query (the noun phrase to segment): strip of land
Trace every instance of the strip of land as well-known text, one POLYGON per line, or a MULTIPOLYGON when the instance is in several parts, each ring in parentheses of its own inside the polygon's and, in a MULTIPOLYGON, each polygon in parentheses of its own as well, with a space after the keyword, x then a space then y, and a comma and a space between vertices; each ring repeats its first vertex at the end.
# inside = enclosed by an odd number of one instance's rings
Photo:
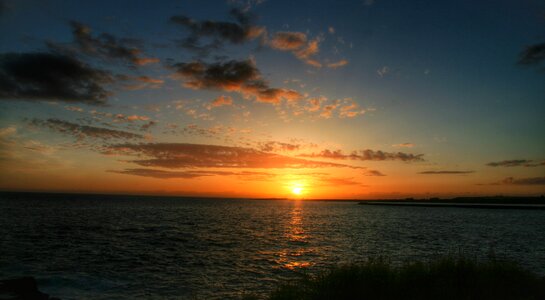
POLYGON ((411 198, 390 200, 371 200, 358 202, 359 204, 366 205, 395 206, 431 207, 450 207, 463 208, 486 209, 514 209, 537 210, 545 210, 545 199, 542 195, 541 197, 461 197, 446 199, 433 198, 425 199, 415 199, 411 198))

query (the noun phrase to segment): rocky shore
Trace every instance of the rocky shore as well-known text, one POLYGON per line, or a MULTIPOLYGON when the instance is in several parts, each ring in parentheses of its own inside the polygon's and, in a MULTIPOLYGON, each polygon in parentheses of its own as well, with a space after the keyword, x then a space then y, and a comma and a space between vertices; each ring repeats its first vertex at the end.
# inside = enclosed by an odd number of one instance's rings
POLYGON ((61 300, 55 297, 50 297, 49 295, 39 291, 35 278, 31 277, 23 277, 19 278, 3 280, 0 280, 0 299, 5 300, 61 300))

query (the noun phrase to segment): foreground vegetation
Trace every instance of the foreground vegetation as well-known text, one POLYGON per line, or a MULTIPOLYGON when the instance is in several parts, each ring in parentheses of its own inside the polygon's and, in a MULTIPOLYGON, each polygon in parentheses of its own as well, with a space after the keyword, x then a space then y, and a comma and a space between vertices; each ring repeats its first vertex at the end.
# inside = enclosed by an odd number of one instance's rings
POLYGON ((432 261, 408 263, 395 268, 390 262, 384 259, 369 260, 365 263, 338 267, 318 276, 307 276, 280 286, 267 298, 273 300, 296 299, 427 299, 518 299, 545 299, 545 279, 513 263, 489 259, 485 261, 459 256, 451 256, 432 261))

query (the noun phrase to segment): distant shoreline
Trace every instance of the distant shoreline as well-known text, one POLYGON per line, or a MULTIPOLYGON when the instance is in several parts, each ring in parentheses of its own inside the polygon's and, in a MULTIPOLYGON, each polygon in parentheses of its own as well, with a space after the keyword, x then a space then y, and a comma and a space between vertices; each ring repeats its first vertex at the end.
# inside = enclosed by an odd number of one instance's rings
POLYGON ((323 199, 301 198, 265 197, 261 198, 255 197, 233 197, 185 195, 187 196, 152 194, 107 193, 72 192, 18 191, 0 190, 0 196, 28 196, 30 195, 39 197, 52 196, 56 196, 62 198, 79 197, 84 198, 109 197, 123 199, 133 198, 137 199, 150 198, 181 199, 226 200, 272 200, 311 201, 328 202, 332 201, 339 202, 351 202, 368 205, 385 205, 408 206, 423 206, 434 207, 439 206, 443 207, 450 206, 462 207, 466 204, 473 204, 466 207, 476 208, 476 205, 485 205, 481 208, 492 208, 492 206, 498 206, 498 208, 507 208, 534 205, 545 205, 545 196, 494 196, 472 197, 436 198, 424 198, 420 199, 416 198, 392 199, 323 199))
POLYGON ((513 209, 536 210, 545 210, 545 204, 494 204, 472 203, 454 203, 450 202, 446 203, 421 203, 409 202, 381 201, 380 202, 374 201, 366 201, 358 203, 363 205, 386 206, 394 206, 427 207, 469 208, 476 209, 513 209))

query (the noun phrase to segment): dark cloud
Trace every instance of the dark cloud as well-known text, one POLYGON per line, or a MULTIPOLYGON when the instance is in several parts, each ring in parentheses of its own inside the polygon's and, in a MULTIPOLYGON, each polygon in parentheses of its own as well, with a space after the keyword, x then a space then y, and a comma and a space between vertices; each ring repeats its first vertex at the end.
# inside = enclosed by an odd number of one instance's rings
POLYGON ((207 176, 230 176, 247 177, 254 178, 273 177, 276 175, 271 173, 261 172, 253 172, 245 171, 241 172, 221 171, 201 171, 197 170, 175 171, 168 171, 156 169, 135 168, 133 169, 127 169, 119 171, 117 170, 112 170, 108 172, 139 176, 156 178, 161 179, 170 179, 174 178, 183 179, 188 179, 207 176))
POLYGON ((539 64, 543 61, 545 60, 545 43, 538 43, 540 44, 535 44, 527 47, 524 49, 520 55, 518 63, 524 65, 535 65, 539 64))
POLYGON ((446 170, 442 170, 438 171, 426 171, 420 172, 417 174, 435 175, 443 175, 464 174, 470 174, 475 172, 473 171, 464 171, 446 170))
POLYGON ((530 167, 545 166, 545 161, 540 162, 536 162, 532 160, 520 159, 516 159, 518 160, 506 160, 498 162, 491 162, 486 164, 487 166, 496 167, 530 167))
POLYGON ((253 97, 259 102, 265 102, 277 104, 283 100, 293 101, 302 98, 301 94, 293 90, 269 87, 267 83, 262 79, 259 71, 252 60, 245 60, 241 61, 231 60, 231 61, 208 64, 198 61, 187 63, 178 63, 173 65, 178 75, 186 79, 185 86, 194 89, 212 89, 236 92, 240 93, 247 97, 253 97))
POLYGON ((120 39, 110 34, 103 33, 95 37, 91 35, 91 30, 88 26, 78 22, 72 21, 70 24, 72 28, 72 32, 74 37, 74 42, 79 51, 91 56, 95 56, 106 60, 117 59, 126 61, 134 65, 143 65, 158 62, 158 58, 150 58, 142 57, 142 51, 134 45, 135 41, 127 39, 120 39))
POLYGON ((377 176, 381 177, 382 176, 386 176, 386 175, 377 170, 369 170, 365 172, 365 176, 377 176))
POLYGON ((506 178, 497 184, 504 185, 545 185, 545 177, 536 177, 524 178, 516 179, 512 177, 507 177, 509 178, 506 178))
POLYGON ((71 57, 65 55, 41 52, 33 53, 8 53, 0 54, 0 99, 45 100, 55 100, 67 102, 79 102, 96 105, 105 103, 110 93, 104 89, 104 85, 113 82, 111 74, 105 71, 95 69, 71 57))
POLYGON ((199 144, 173 143, 145 143, 137 144, 128 143, 108 146, 104 154, 113 154, 135 156, 139 159, 129 161, 141 166, 150 167, 175 168, 313 168, 340 167, 359 168, 342 164, 311 161, 304 159, 290 157, 277 154, 269 153, 249 148, 199 144))
POLYGON ((51 119, 43 120, 33 119, 30 124, 39 127, 44 127, 58 132, 76 137, 77 139, 92 138, 108 140, 111 139, 139 139, 144 137, 142 135, 124 131, 90 126, 73 123, 57 119, 51 119))
POLYGON ((368 149, 365 150, 355 151, 349 154, 345 154, 340 150, 331 151, 326 149, 318 153, 305 154, 301 154, 302 157, 335 159, 344 160, 376 161, 395 160, 403 161, 407 162, 412 161, 424 161, 423 154, 412 154, 400 152, 384 152, 380 150, 376 151, 368 149))
POLYGON ((180 25, 189 30, 190 35, 181 42, 181 46, 191 50, 195 50, 204 54, 209 50, 215 48, 220 48, 223 42, 227 42, 235 44, 240 44, 246 41, 254 39, 263 34, 264 29, 253 25, 253 16, 248 13, 235 8, 231 10, 230 14, 235 20, 235 22, 213 21, 209 20, 203 21, 197 21, 183 15, 172 16, 170 20, 172 23, 180 25), (203 46, 199 43, 203 37, 212 38, 213 40, 209 45, 203 46))

